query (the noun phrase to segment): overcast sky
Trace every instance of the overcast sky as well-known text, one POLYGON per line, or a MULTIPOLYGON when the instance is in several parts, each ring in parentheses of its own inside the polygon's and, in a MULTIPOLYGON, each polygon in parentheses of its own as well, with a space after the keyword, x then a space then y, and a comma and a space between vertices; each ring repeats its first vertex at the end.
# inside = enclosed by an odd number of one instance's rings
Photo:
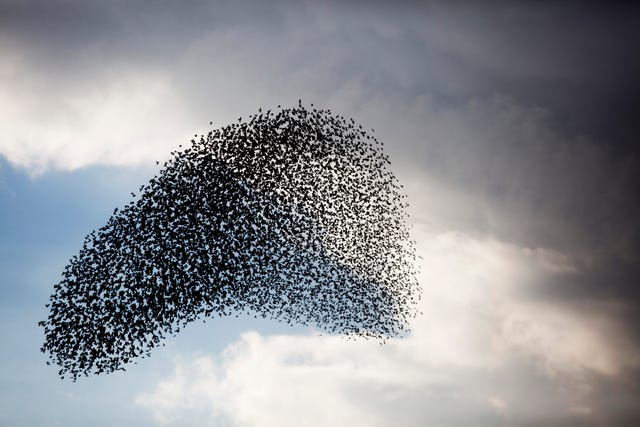
POLYGON ((15 426, 301 426, 640 426, 640 259, 640 148, 640 53, 640 9, 627 5, 606 6, 587 2, 361 2, 275 1, 245 2, 46 1, 0 0, 0 425, 15 426), (191 327, 126 373, 81 379, 76 383, 60 380, 38 350, 44 337, 35 324, 47 315, 44 306, 68 259, 76 253, 87 233, 103 224, 114 209, 157 171, 155 164, 197 132, 223 125, 265 107, 297 104, 298 99, 352 118, 375 132, 392 158, 391 167, 408 190, 413 234, 421 257, 422 312, 410 337, 387 342, 354 341, 252 319, 216 319, 191 327))

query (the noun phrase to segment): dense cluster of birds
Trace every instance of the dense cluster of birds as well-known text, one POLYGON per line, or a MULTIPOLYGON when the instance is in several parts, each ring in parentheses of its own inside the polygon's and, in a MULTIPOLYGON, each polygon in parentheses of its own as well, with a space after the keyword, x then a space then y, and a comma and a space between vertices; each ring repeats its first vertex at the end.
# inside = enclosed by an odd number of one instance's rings
POLYGON ((415 247, 406 224, 406 201, 396 177, 388 170, 389 161, 379 141, 352 120, 299 103, 297 107, 261 111, 245 120, 193 137, 190 147, 171 153, 174 157, 121 209, 116 209, 105 225, 87 236, 79 253, 70 260, 50 299, 48 319, 40 322, 46 336, 42 349, 59 368, 61 378, 119 370, 138 357, 147 355, 168 335, 174 335, 189 322, 210 316, 248 313, 291 323, 310 324, 330 333, 352 334, 383 339, 407 333, 409 319, 415 315, 419 291, 414 264, 415 247))

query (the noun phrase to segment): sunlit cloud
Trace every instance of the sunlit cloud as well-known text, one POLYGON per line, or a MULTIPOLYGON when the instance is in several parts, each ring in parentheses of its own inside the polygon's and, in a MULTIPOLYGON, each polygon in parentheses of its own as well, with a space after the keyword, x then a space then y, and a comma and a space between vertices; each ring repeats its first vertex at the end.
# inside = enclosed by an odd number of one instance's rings
POLYGON ((494 425, 501 422, 521 424, 536 417, 530 405, 531 398, 536 401, 536 410, 549 419, 579 421, 590 418, 591 397, 589 390, 599 376, 614 377, 631 362, 613 351, 607 326, 588 319, 586 315, 532 300, 526 296, 526 288, 550 275, 574 274, 573 269, 549 267, 549 256, 566 262, 561 254, 523 248, 488 239, 480 239, 453 232, 435 233, 424 227, 418 227, 424 294, 421 303, 424 315, 416 320, 411 336, 405 339, 394 339, 385 344, 364 340, 348 340, 340 336, 292 335, 266 336, 256 332, 248 332, 221 353, 212 355, 183 355, 174 373, 137 398, 137 404, 148 409, 159 424, 181 425, 189 421, 201 426, 220 419, 232 425, 262 426, 331 425, 383 426, 392 425, 432 425, 447 419, 446 425, 494 425))
POLYGON ((196 127, 189 119, 188 108, 173 88, 170 77, 160 72, 128 67, 124 65, 101 71, 94 79, 80 82, 70 87, 47 75, 47 70, 35 70, 24 63, 19 54, 15 53, 3 59, 0 82, 0 114, 12 125, 0 135, 0 153, 11 163, 36 175, 50 169, 71 170, 92 165, 150 165, 155 159, 163 160, 174 147, 187 139, 195 129, 204 128, 203 123, 196 127))

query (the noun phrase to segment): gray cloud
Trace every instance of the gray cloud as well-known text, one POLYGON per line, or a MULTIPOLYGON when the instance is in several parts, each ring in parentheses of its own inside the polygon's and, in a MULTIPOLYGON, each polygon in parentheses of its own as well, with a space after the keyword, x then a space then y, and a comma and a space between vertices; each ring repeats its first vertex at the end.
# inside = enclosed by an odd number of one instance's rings
MULTIPOLYGON (((70 1, 5 1, 0 6, 0 32, 9 44, 14 44, 37 65, 69 77, 69 83, 119 61, 152 64, 172 72, 186 72, 177 68, 192 45, 210 34, 238 33, 237 45, 228 46, 256 54, 256 58, 246 58, 258 68, 280 59, 283 71, 293 73, 306 62, 333 61, 333 67, 327 77, 333 85, 349 79, 359 79, 364 87, 378 94, 388 91, 409 98, 428 93, 439 104, 460 105, 472 98, 485 98, 497 93, 512 97, 521 103, 553 109, 550 119, 555 128, 572 135, 589 135, 605 141, 608 150, 631 150, 640 135, 636 120, 638 109, 635 99, 639 89, 640 60, 628 46, 640 36, 635 20, 636 8, 631 5, 606 6, 587 2, 565 2, 554 4, 494 2, 480 6, 470 2, 375 4, 364 7, 358 4, 271 1, 240 5, 229 1, 199 1, 154 3, 145 1, 121 2, 70 1), (260 53, 275 56, 265 62, 260 53)), ((201 60, 214 59, 217 52, 212 52, 201 60)))

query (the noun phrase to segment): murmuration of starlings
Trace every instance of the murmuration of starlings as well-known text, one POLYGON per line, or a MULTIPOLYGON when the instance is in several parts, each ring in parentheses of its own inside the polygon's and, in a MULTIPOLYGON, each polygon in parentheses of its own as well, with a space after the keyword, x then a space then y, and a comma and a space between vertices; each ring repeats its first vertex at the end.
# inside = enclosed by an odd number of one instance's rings
POLYGON ((410 236, 406 198, 378 139, 353 120, 299 102, 297 106, 264 111, 194 138, 186 149, 181 146, 126 206, 115 210, 104 226, 88 234, 80 251, 69 260, 50 298, 48 319, 40 322, 45 338, 42 349, 58 367, 61 378, 125 370, 126 365, 150 354, 152 350, 193 320, 247 313, 292 324, 311 325, 326 333, 382 339, 407 335, 410 319, 416 316, 420 290, 417 281, 415 243, 410 236))

